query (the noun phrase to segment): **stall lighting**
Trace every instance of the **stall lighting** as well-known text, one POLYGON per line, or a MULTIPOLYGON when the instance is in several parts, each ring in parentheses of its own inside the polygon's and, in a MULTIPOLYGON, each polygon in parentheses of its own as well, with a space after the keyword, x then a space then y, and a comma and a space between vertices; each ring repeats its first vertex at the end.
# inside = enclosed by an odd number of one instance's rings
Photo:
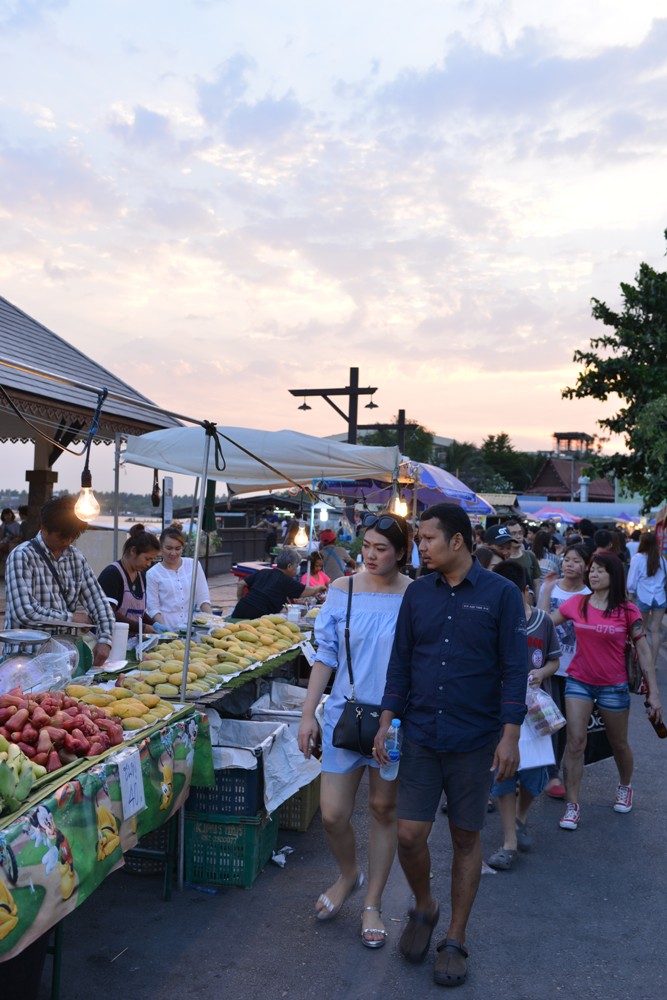
POLYGON ((321 524, 328 522, 329 518, 328 505, 321 501, 314 505, 314 509, 318 513, 320 525, 321 524))
POLYGON ((402 517, 406 517, 408 512, 408 504, 399 497, 401 496, 395 496, 391 502, 390 507, 391 512, 402 517))
POLYGON ((294 545, 298 548, 305 547, 308 543, 308 534, 307 536, 305 521, 301 520, 299 523, 299 527, 294 539, 294 545))
POLYGON ((79 519, 87 522, 92 520, 99 516, 100 512, 100 506, 92 490, 92 476, 86 464, 82 473, 81 482, 81 490, 76 502, 74 509, 75 514, 79 519))
POLYGON ((308 404, 307 403, 305 398, 304 396, 303 402, 298 408, 298 409, 303 411, 307 411, 312 409, 310 405, 308 404))
POLYGON ((377 403, 375 405, 372 395, 369 403, 365 404, 365 408, 371 409, 379 408, 377 403))

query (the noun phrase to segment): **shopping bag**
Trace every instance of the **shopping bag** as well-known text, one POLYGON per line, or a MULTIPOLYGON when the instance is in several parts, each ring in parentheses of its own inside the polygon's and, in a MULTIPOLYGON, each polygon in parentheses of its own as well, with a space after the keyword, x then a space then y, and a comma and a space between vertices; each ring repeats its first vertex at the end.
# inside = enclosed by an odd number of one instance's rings
POLYGON ((584 765, 592 764, 613 756, 613 752, 608 740, 604 723, 597 709, 594 709, 588 724, 587 737, 587 741, 584 754, 584 765))

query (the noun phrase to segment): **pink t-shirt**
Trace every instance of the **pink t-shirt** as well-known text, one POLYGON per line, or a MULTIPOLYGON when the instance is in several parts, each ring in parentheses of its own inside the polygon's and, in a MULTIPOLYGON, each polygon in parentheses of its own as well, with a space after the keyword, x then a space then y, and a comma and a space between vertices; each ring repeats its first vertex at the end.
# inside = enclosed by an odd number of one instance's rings
POLYGON ((618 609, 605 618, 604 613, 588 604, 586 620, 582 612, 584 595, 575 595, 559 606, 558 610, 563 617, 573 622, 576 636, 576 651, 567 670, 568 675, 584 683, 601 686, 622 684, 627 681, 625 665, 625 651, 626 637, 635 621, 641 620, 641 614, 634 604, 627 602, 624 608, 618 609))
MULTIPOLYGON (((327 586, 331 583, 331 579, 322 571, 310 575, 310 586, 327 586)), ((304 573, 301 579, 301 583, 308 585, 308 574, 304 573)))

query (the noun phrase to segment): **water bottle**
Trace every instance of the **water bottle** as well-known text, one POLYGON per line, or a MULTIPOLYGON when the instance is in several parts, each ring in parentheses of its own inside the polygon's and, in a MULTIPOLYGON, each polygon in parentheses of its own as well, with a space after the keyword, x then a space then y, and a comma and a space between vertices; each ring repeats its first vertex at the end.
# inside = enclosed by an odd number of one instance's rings
POLYGON ((399 768, 403 735, 401 728, 401 720, 392 718, 392 722, 387 732, 384 745, 390 761, 388 765, 380 767, 380 775, 384 780, 392 781, 397 777, 399 768))
MULTIPOLYGON (((650 722, 657 734, 659 738, 663 739, 667 737, 667 727, 664 722, 656 722, 649 718, 650 722)), ((647 713, 650 709, 650 705, 647 699, 644 703, 647 713)))

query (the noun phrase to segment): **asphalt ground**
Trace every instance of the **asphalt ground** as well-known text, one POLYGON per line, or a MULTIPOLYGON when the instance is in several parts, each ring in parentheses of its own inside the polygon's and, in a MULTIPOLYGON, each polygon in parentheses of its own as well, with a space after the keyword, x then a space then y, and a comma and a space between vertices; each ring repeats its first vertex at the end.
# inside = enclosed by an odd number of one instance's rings
MULTIPOLYGON (((65 921, 61 994, 63 1000, 90 1000, 91 996, 162 1000, 217 1000, 224 995, 240 1000, 256 997, 343 1000, 442 996, 444 989, 432 982, 434 947, 422 966, 409 966, 398 953, 397 944, 410 900, 408 886, 396 861, 384 897, 384 918, 390 934, 387 946, 374 952, 362 947, 359 937, 362 894, 352 897, 335 920, 322 924, 313 918, 315 898, 336 878, 318 813, 306 833, 280 832, 278 845, 295 848, 284 869, 269 863, 251 890, 221 886, 213 893, 187 887, 163 902, 159 877, 116 872, 65 921)), ((667 740, 659 741, 644 715, 641 698, 633 698, 630 736, 636 759, 634 811, 624 816, 611 810, 617 777, 612 760, 586 767, 582 795, 582 823, 575 833, 558 829, 563 804, 544 797, 534 804, 529 819, 536 843, 530 854, 521 855, 511 871, 483 876, 469 927, 469 980, 455 991, 460 1000, 646 1000, 667 996, 667 922, 665 840, 667 740)), ((444 935, 447 923, 451 852, 446 817, 438 814, 431 841, 434 894, 441 902, 441 921, 433 941, 444 935)), ((367 830, 366 787, 363 781, 353 822, 358 833, 360 867, 365 868, 367 830)), ((482 837, 485 858, 503 842, 498 813, 489 815, 482 837)), ((47 959, 39 998, 48 998, 50 963, 47 959)), ((658 671, 666 701, 667 680, 664 668, 658 671)))

